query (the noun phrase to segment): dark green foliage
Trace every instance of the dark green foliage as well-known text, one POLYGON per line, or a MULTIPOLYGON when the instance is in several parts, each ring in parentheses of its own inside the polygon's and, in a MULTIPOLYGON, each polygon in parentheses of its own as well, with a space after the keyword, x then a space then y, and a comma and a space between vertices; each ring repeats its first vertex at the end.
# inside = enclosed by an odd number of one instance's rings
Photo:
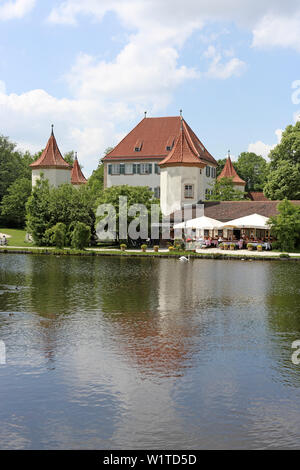
POLYGON ((264 190, 266 196, 274 200, 287 198, 293 200, 300 199, 300 122, 298 122, 293 126, 289 124, 283 133, 281 142, 270 152, 270 171, 264 190))
POLYGON ((270 218, 270 222, 272 226, 272 233, 275 237, 277 241, 275 246, 284 251, 293 251, 300 243, 300 207, 293 204, 286 199, 285 199, 278 204, 279 215, 270 218))
POLYGON ((69 184, 62 185, 58 188, 50 187, 48 181, 41 179, 36 185, 29 199, 26 207, 27 213, 27 230, 31 233, 36 244, 43 246, 49 244, 49 232, 45 232, 60 222, 66 225, 66 246, 70 245, 71 241, 71 234, 77 221, 90 227, 94 234, 95 217, 94 208, 94 200, 90 190, 85 186, 77 188, 69 184))
POLYGON ((6 193, 3 197, 0 207, 1 213, 1 219, 5 225, 15 227, 19 227, 23 228, 25 226, 26 210, 26 203, 31 193, 31 180, 26 178, 18 178, 15 182, 11 184, 6 193))
POLYGON ((85 248, 89 244, 91 236, 91 231, 90 227, 80 222, 77 222, 74 227, 71 238, 71 244, 73 248, 77 249, 81 249, 85 248))
POLYGON ((208 200, 217 201, 225 201, 242 200, 244 199, 245 193, 241 191, 235 189, 231 178, 221 178, 221 180, 217 180, 212 189, 212 193, 206 197, 208 200))
POLYGON ((60 222, 61 223, 58 223, 54 226, 49 229, 46 230, 44 237, 45 243, 49 246, 54 246, 57 248, 63 249, 66 243, 66 225, 60 222))
POLYGON ((235 168, 238 174, 246 183, 246 191, 263 191, 264 186, 266 181, 268 170, 268 166, 266 161, 263 157, 256 154, 252 152, 244 152, 239 155, 238 160, 234 165, 235 168))

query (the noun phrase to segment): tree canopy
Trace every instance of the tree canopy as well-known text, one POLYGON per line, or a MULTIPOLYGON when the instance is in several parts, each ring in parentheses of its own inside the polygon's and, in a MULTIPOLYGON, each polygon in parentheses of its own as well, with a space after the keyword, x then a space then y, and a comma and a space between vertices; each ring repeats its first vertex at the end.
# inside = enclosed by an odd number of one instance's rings
POLYGON ((286 198, 291 199, 300 199, 300 122, 297 122, 294 126, 290 125, 286 128, 282 135, 282 140, 270 153, 270 171, 264 188, 264 192, 266 196, 273 200, 286 198))
POLYGON ((279 213, 276 217, 271 217, 269 222, 272 226, 272 233, 276 238, 278 246, 281 250, 286 251, 293 251, 300 243, 300 207, 293 204, 286 199, 285 199, 278 204, 278 209, 279 213))
POLYGON ((246 191, 263 191, 264 185, 266 181, 268 170, 268 166, 267 162, 263 157, 256 154, 252 152, 242 152, 239 156, 237 161, 235 164, 235 168, 238 174, 246 183, 246 191))
POLYGON ((241 191, 234 188, 234 184, 231 178, 221 178, 219 181, 217 180, 212 188, 211 193, 207 196, 207 200, 216 201, 225 201, 242 200, 244 199, 245 193, 241 191))

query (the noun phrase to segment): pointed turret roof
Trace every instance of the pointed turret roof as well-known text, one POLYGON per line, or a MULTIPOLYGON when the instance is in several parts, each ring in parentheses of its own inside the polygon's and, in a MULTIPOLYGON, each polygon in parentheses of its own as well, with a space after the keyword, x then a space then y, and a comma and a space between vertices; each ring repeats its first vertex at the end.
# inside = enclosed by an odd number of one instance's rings
POLYGON ((238 185, 246 185, 245 181, 240 178, 237 173, 232 163, 230 156, 228 154, 228 157, 224 167, 221 173, 218 177, 218 181, 222 179, 223 178, 231 178, 233 182, 234 183, 238 185))
POLYGON ((64 160, 58 146, 54 135, 53 128, 53 124, 51 134, 46 147, 43 152, 41 156, 34 162, 29 167, 36 168, 58 168, 67 169, 72 167, 64 160))
POLYGON ((205 166, 206 162, 201 159, 199 153, 196 148, 192 139, 189 134, 188 128, 183 120, 181 120, 181 127, 179 135, 176 140, 173 148, 165 159, 161 161, 159 165, 163 167, 170 166, 196 166, 201 168, 205 166))
POLYGON ((84 176, 80 167, 79 162, 78 164, 77 154, 76 154, 74 163, 71 174, 71 183, 74 185, 78 185, 85 184, 87 183, 87 179, 84 176))

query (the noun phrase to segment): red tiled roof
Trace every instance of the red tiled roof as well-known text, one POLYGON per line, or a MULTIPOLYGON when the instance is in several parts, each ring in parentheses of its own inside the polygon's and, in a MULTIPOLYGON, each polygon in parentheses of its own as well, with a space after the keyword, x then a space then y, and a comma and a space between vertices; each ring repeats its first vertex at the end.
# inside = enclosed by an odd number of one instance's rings
POLYGON ((52 131, 46 147, 41 156, 34 162, 29 167, 36 168, 63 168, 67 169, 71 167, 63 158, 59 149, 53 132, 53 127, 52 131))
POLYGON ((233 166, 230 156, 228 156, 227 160, 223 169, 221 173, 218 178, 218 180, 222 179, 223 178, 231 178, 233 182, 233 183, 243 185, 241 184, 245 185, 245 181, 242 180, 238 175, 236 171, 233 166))
MULTIPOLYGON (((204 207, 204 215, 207 217, 218 220, 222 222, 227 222, 242 217, 254 214, 259 214, 266 217, 271 217, 278 214, 277 206, 282 201, 253 201, 246 200, 242 201, 208 201, 203 203, 204 207)), ((186 220, 194 219, 197 215, 195 205, 189 209, 186 210, 185 214, 186 220)), ((176 214, 170 214, 171 221, 174 220, 174 215, 176 215, 176 221, 181 220, 180 216, 183 211, 176 211, 176 214)), ((292 203, 300 206, 300 200, 293 200, 292 203)))
POLYGON ((204 163, 200 159, 191 139, 188 134, 186 127, 182 122, 182 128, 173 148, 168 155, 160 164, 161 167, 176 165, 193 165, 203 167, 204 163))
POLYGON ((251 199, 253 201, 269 201, 269 199, 265 196, 263 192, 250 192, 248 193, 249 199, 251 199))
MULTIPOLYGON (((179 136, 181 127, 181 116, 173 117, 144 118, 112 151, 103 158, 103 161, 122 160, 141 160, 151 158, 161 160, 165 159, 169 153, 166 146, 171 146, 179 136), (138 152, 134 151, 137 143, 141 144, 141 150, 138 152)), ((200 158, 206 162, 217 165, 216 161, 200 141, 184 120, 183 121, 190 142, 190 146, 194 147, 194 151, 199 154, 200 158)))
POLYGON ((77 157, 76 156, 74 163, 71 174, 71 183, 74 185, 86 184, 87 183, 87 179, 85 178, 79 165, 77 157))

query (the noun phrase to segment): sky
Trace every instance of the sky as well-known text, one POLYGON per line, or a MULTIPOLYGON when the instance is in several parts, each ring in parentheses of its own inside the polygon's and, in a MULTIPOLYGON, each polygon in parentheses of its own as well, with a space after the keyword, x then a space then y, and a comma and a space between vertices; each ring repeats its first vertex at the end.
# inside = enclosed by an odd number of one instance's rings
POLYGON ((300 0, 262 0, 146 0, 0 0, 0 133, 18 144, 18 148, 35 152, 45 147, 53 125, 58 144, 62 152, 77 151, 79 160, 87 177, 96 168, 107 147, 116 145, 143 117, 146 110, 149 117, 178 115, 181 108, 185 119, 215 158, 224 158, 230 150, 234 160, 242 151, 253 151, 267 158, 269 151, 280 141, 282 129, 300 119, 300 0))

